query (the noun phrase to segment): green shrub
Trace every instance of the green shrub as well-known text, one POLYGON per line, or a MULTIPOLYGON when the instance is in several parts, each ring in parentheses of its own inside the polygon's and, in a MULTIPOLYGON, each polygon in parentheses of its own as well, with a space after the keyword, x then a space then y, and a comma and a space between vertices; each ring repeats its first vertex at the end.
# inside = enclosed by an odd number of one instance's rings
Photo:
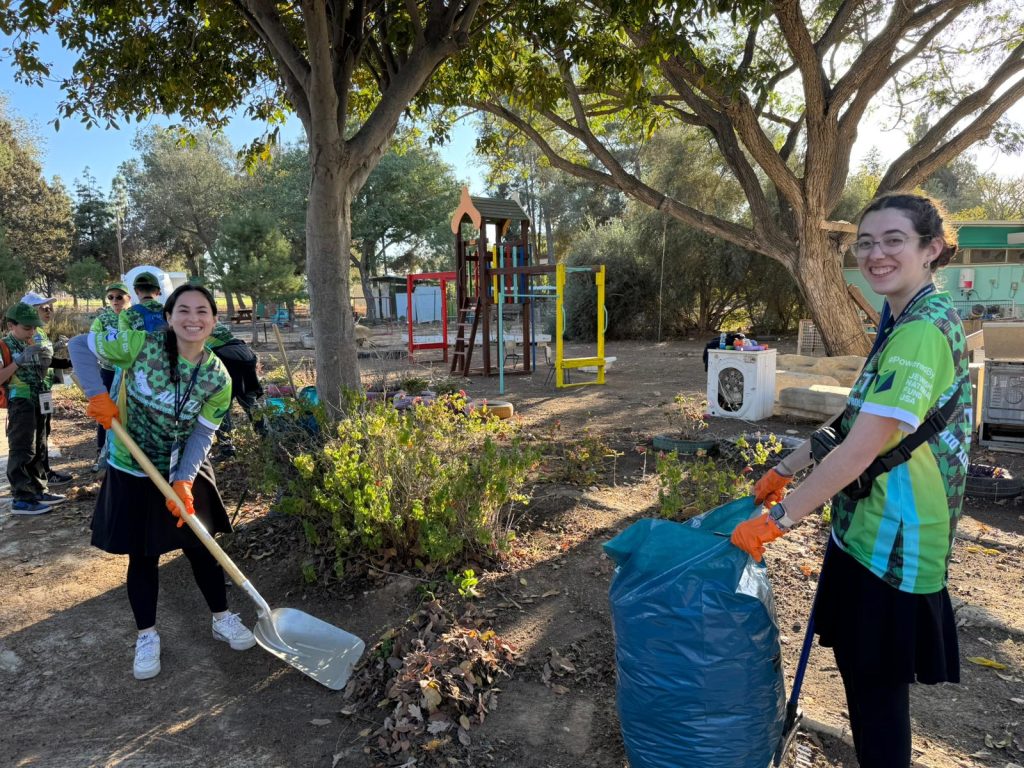
POLYGON ((432 403, 401 412, 384 403, 365 403, 355 408, 337 425, 336 437, 325 440, 322 447, 292 457, 295 474, 280 505, 282 510, 301 518, 311 544, 326 543, 335 555, 335 573, 340 576, 345 558, 356 553, 381 554, 404 565, 448 565, 473 556, 495 556, 512 536, 511 506, 528 501, 521 492, 528 473, 538 460, 536 452, 523 444, 514 424, 475 413, 465 416, 465 398, 447 395, 432 403))
POLYGON ((684 464, 674 451, 658 454, 656 465, 659 478, 659 515, 671 519, 686 519, 718 506, 732 499, 750 494, 751 483, 729 466, 706 457, 698 457, 684 464))

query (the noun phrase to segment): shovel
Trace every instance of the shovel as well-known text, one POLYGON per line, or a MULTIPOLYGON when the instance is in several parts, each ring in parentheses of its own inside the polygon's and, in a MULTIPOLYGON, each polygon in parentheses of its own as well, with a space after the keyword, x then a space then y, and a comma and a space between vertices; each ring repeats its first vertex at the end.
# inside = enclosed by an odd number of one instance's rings
POLYGON ((353 667, 363 653, 365 643, 356 636, 301 611, 289 608, 272 609, 206 529, 197 516, 189 514, 173 489, 119 422, 114 419, 111 429, 167 499, 176 503, 185 522, 220 564, 235 584, 245 591, 256 605, 258 618, 253 633, 258 644, 263 648, 321 684, 333 690, 340 690, 349 679, 353 667))
POLYGON ((283 339, 278 326, 274 323, 273 328, 280 354, 282 358, 284 367, 285 367, 289 383, 293 389, 294 396, 298 397, 298 391, 296 388, 286 350, 284 344, 283 339))

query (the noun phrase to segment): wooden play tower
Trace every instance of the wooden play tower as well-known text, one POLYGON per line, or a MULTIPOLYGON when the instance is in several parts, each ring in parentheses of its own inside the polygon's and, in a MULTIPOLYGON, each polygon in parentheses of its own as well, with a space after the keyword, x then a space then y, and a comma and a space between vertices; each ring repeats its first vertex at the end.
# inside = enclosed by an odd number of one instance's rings
MULTIPOLYGON (((552 273, 553 267, 531 265, 529 242, 529 218, 519 203, 512 200, 471 196, 465 186, 450 225, 455 238, 457 321, 450 371, 465 376, 477 374, 492 375, 498 371, 491 357, 491 317, 496 295, 507 293, 502 309, 504 315, 513 318, 518 314, 522 324, 522 342, 527 345, 530 335, 530 297, 527 289, 528 275, 552 273), (476 238, 463 238, 463 226, 469 222, 477 232, 476 238), (481 346, 481 365, 473 368, 473 357, 477 346, 481 346), (507 240, 505 236, 518 221, 519 229, 514 241, 507 240), (488 225, 494 228, 496 242, 488 242, 488 225), (505 281, 499 290, 499 280, 505 281)), ((531 369, 531 356, 524 353, 521 373, 529 373, 531 369)), ((499 348, 497 365, 504 365, 504 351, 499 348)))

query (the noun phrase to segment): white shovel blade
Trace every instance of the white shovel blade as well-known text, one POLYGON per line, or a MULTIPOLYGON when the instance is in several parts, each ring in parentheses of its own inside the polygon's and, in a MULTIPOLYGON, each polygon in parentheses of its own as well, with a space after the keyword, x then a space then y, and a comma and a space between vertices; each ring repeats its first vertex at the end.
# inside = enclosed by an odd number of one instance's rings
POLYGON ((352 669, 362 655, 365 645, 363 641, 354 635, 299 610, 288 608, 272 609, 270 618, 259 617, 253 631, 256 640, 263 648, 328 688, 338 690, 344 687, 350 676, 352 669))

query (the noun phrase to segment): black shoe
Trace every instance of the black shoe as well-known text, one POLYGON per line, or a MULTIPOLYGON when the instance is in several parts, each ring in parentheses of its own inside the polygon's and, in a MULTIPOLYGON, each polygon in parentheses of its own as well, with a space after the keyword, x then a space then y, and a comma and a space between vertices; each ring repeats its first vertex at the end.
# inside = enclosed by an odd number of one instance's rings
POLYGON ((66 497, 60 494, 42 493, 35 497, 35 502, 51 507, 64 503, 66 501, 66 497))
POLYGON ((65 486, 71 483, 73 479, 72 476, 54 471, 50 470, 47 474, 47 484, 51 487, 60 487, 65 486))
POLYGON ((229 443, 222 443, 219 448, 218 453, 219 458, 223 459, 233 457, 237 454, 237 450, 235 446, 229 443))

